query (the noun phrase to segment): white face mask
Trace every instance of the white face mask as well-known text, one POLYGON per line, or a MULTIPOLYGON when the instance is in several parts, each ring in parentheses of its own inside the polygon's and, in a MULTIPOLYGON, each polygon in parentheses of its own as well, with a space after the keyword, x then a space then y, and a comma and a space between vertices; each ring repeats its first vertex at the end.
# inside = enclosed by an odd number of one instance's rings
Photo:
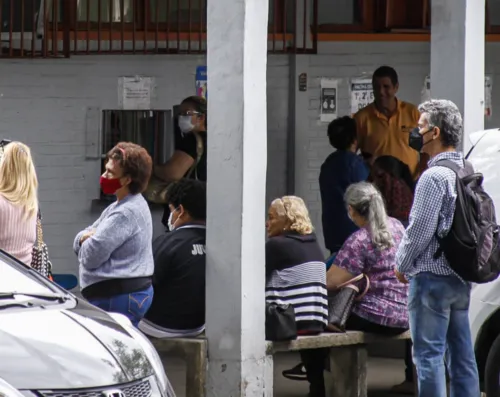
POLYGON ((179 116, 178 125, 182 133, 186 133, 191 132, 194 128, 194 126, 191 121, 191 116, 179 116))
POLYGON ((167 228, 168 226, 169 231, 173 231, 175 228, 175 223, 176 223, 178 219, 172 224, 173 212, 177 210, 176 208, 174 211, 170 213, 167 223, 167 228))

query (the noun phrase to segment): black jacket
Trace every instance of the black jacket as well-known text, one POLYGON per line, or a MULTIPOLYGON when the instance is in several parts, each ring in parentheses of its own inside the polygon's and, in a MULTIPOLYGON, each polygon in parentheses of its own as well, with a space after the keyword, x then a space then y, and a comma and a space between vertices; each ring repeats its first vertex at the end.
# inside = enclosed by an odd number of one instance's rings
POLYGON ((153 281, 154 295, 152 305, 144 318, 161 327, 173 330, 187 330, 196 329, 205 325, 205 265, 206 257, 205 253, 206 231, 205 226, 197 225, 184 225, 157 238, 153 243, 153 251, 155 266, 153 281))

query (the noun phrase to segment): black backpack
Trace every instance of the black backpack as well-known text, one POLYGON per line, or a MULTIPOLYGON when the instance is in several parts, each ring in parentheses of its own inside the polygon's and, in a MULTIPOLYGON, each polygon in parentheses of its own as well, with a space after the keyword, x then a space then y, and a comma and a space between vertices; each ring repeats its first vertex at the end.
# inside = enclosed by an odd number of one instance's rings
POLYGON ((457 196, 456 205, 452 226, 448 234, 442 238, 438 236, 439 248, 434 256, 435 259, 444 254, 450 266, 460 277, 466 281, 477 283, 486 283, 494 280, 500 275, 500 256, 499 235, 500 229, 496 221, 495 208, 492 199, 484 190, 482 184, 484 176, 480 173, 475 173, 472 165, 466 160, 464 168, 449 160, 440 160, 435 164, 453 170, 457 176, 456 181, 457 196))

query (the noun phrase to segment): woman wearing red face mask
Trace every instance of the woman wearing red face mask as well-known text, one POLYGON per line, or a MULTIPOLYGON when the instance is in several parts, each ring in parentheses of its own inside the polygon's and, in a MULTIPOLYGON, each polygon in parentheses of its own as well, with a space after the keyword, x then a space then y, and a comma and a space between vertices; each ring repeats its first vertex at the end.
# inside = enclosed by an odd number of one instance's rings
POLYGON ((150 307, 153 295, 152 278, 154 267, 151 241, 153 232, 151 215, 148 204, 141 194, 146 187, 152 171, 152 159, 144 148, 132 143, 120 142, 107 155, 106 169, 101 177, 100 182, 103 193, 116 195, 116 201, 107 207, 95 223, 77 234, 74 243, 74 250, 78 257, 80 265, 80 283, 82 294, 89 302, 106 311, 125 314, 136 327, 150 307))

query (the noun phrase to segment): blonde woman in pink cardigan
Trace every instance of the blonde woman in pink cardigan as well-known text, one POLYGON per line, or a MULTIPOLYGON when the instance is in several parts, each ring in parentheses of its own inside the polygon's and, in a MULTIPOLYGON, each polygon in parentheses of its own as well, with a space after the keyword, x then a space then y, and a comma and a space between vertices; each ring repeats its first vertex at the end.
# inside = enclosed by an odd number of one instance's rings
POLYGON ((11 142, 1 141, 0 147, 0 248, 26 264, 31 265, 33 247, 36 241, 36 225, 38 209, 38 199, 37 195, 38 183, 36 172, 29 147, 20 142, 11 142))

